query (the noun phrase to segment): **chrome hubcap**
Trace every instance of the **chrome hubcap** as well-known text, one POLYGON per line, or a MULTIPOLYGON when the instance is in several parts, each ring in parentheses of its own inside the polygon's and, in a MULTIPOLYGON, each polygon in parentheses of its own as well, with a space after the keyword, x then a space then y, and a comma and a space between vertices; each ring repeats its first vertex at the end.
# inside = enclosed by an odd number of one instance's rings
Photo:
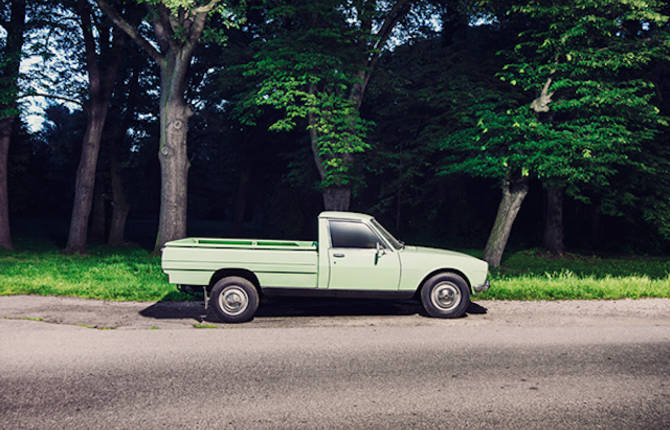
POLYGON ((450 282, 441 282, 432 289, 431 296, 431 300, 434 305, 441 310, 448 311, 457 307, 461 301, 461 292, 457 285, 450 282))
POLYGON ((236 315, 242 313, 246 308, 248 304, 248 297, 245 291, 240 286, 232 285, 225 288, 219 296, 219 304, 221 309, 226 313, 230 315, 236 315))

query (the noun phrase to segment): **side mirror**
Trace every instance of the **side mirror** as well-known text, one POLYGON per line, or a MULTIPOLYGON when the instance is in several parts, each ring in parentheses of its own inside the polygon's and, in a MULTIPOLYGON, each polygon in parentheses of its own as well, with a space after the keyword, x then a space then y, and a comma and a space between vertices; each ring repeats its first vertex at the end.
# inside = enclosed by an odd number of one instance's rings
POLYGON ((377 265, 378 261, 381 256, 385 255, 385 251, 383 247, 382 249, 380 242, 376 242, 376 250, 374 264, 377 265))

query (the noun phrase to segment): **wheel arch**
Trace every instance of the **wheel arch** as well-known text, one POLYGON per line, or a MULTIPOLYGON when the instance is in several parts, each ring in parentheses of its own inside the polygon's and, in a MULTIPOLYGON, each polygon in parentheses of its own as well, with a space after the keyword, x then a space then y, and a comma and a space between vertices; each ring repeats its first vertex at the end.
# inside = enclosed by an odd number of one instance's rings
POLYGON ((254 285, 258 292, 259 296, 262 295, 262 290, 258 278, 253 271, 247 269, 241 268, 223 268, 225 269, 220 269, 214 272, 207 287, 207 288, 210 293, 213 287, 220 279, 231 276, 237 276, 246 279, 254 285))
POLYGON ((439 268, 432 271, 425 276, 418 285, 415 292, 415 297, 419 297, 421 293, 421 289, 427 280, 436 275, 442 273, 452 273, 457 275, 464 279, 466 283, 471 294, 473 295, 472 286, 468 277, 465 273, 457 269, 453 268, 439 268))

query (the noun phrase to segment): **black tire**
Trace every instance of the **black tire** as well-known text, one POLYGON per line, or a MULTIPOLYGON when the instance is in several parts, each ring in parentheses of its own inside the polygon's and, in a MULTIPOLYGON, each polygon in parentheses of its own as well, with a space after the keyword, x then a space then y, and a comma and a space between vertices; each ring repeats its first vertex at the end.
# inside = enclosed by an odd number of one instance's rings
POLYGON ((216 312, 222 321, 230 323, 238 323, 248 321, 252 319, 259 305, 259 295, 257 289, 251 282, 244 278, 235 276, 230 276, 221 279, 215 283, 211 291, 210 305, 216 312))
POLYGON ((470 303, 470 291, 467 282, 460 276, 454 273, 445 272, 437 274, 426 280, 421 289, 421 301, 424 308, 428 315, 438 318, 457 318, 464 315, 470 303))

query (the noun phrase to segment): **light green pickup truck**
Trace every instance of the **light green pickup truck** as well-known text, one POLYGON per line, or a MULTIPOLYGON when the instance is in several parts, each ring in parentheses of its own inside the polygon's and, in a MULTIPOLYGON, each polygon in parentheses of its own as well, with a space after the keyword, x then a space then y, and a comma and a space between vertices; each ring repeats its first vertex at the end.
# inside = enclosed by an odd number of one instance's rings
POLYGON ((465 254, 446 250, 405 245, 396 239, 371 216, 359 213, 343 212, 323 212, 318 217, 318 242, 282 240, 189 238, 168 242, 162 250, 162 270, 169 275, 169 281, 183 289, 203 288, 206 307, 208 300, 225 322, 244 322, 253 318, 261 297, 277 295, 290 296, 345 297, 401 299, 419 299, 427 313, 432 317, 450 318, 462 316, 468 307, 471 294, 489 289, 488 263, 465 254))

